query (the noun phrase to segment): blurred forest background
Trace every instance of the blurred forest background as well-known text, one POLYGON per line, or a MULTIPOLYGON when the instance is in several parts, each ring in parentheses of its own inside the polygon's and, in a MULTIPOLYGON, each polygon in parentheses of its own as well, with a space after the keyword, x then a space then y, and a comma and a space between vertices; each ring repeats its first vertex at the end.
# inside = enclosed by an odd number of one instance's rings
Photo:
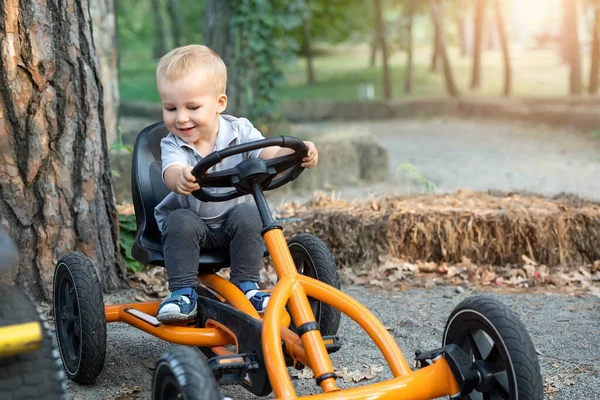
POLYGON ((229 1, 140 0, 116 2, 120 98, 124 100, 159 102, 154 75, 157 59, 172 47, 192 43, 206 43, 223 55, 230 69, 230 84, 236 111, 251 117, 270 117, 278 112, 274 105, 281 101, 303 99, 353 100, 394 99, 410 96, 541 96, 554 97, 585 93, 596 94, 598 89, 599 11, 600 2, 592 0, 287 0, 229 1))

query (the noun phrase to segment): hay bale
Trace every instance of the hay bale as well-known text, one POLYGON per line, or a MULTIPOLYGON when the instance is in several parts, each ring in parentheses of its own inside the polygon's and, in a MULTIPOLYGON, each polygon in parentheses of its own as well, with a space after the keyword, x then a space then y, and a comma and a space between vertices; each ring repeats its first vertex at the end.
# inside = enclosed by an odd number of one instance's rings
POLYGON ((461 191, 455 194, 446 195, 388 198, 377 202, 373 201, 366 203, 336 201, 322 197, 306 206, 297 208, 294 215, 301 220, 286 227, 287 233, 314 232, 329 245, 341 266, 374 263, 382 256, 389 254, 408 261, 425 261, 457 263, 467 256, 474 264, 493 265, 520 264, 523 254, 536 262, 551 267, 590 264, 600 259, 600 205, 570 198, 551 199, 517 194, 498 196, 490 194, 461 191))

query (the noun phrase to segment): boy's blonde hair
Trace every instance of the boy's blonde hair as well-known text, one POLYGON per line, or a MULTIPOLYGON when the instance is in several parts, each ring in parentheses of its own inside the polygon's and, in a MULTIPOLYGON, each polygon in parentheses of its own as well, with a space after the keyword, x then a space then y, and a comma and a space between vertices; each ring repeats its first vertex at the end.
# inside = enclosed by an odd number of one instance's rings
POLYGON ((179 79, 198 68, 205 70, 209 74, 209 78, 214 81, 214 86, 218 94, 224 94, 226 90, 227 73, 225 64, 219 55, 211 49, 203 45, 188 45, 173 49, 161 58, 156 70, 157 79, 162 76, 171 81, 179 79))

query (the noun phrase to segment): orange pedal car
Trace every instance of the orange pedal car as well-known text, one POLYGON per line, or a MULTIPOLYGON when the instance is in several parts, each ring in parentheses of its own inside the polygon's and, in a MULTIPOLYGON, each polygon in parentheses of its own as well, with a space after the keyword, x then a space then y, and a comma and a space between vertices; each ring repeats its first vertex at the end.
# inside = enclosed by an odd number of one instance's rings
MULTIPOLYGON (((263 222, 263 238, 279 278, 264 316, 259 315, 239 289, 214 272, 228 265, 228 253, 203 251, 199 267, 198 316, 193 320, 175 325, 163 325, 155 318, 160 302, 104 305, 98 277, 91 262, 80 253, 68 253, 57 264, 54 280, 54 311, 58 342, 67 375, 76 382, 89 383, 102 371, 106 349, 106 323, 123 322, 172 343, 200 348, 205 357, 191 347, 174 347, 159 359, 154 373, 152 390, 154 399, 174 398, 216 400, 221 398, 218 384, 238 384, 260 397, 274 392, 277 399, 298 399, 287 368, 311 368, 321 392, 309 398, 321 399, 432 399, 444 396, 473 399, 542 399, 542 379, 536 353, 530 338, 520 321, 505 305, 491 298, 479 296, 466 299, 457 306, 448 319, 440 348, 416 356, 418 368, 412 370, 390 333, 369 310, 341 290, 334 260, 325 245, 313 235, 299 234, 287 242, 280 227, 272 217, 263 191, 275 189, 297 178, 304 169, 299 165, 307 149, 302 141, 292 137, 279 137, 233 146, 210 154, 194 167, 193 173, 202 188, 193 194, 202 201, 223 201, 247 194, 253 195, 263 222), (340 339, 336 336, 342 312, 359 324, 382 352, 395 378, 361 387, 340 390, 329 354, 342 348, 340 339), (292 148, 296 153, 270 160, 248 159, 230 169, 207 173, 224 158, 269 146, 292 148)), ((161 178, 160 141, 168 132, 161 122, 145 128, 137 137, 133 155, 132 186, 138 233, 132 253, 143 264, 164 265, 160 234, 153 216, 154 208, 169 192, 161 178)))

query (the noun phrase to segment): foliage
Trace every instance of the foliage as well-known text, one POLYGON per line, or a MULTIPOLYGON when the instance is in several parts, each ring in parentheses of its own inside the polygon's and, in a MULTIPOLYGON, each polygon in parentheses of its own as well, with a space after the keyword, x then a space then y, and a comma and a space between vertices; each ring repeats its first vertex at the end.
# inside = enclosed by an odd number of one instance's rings
POLYGON ((304 4, 304 0, 241 0, 233 3, 231 26, 234 39, 234 62, 239 91, 240 113, 255 121, 263 121, 270 118, 274 113, 275 99, 275 90, 283 81, 282 64, 293 58, 293 53, 297 47, 297 42, 287 34, 292 29, 297 28, 302 22, 302 16, 304 4))
MULTIPOLYGON (((128 55, 139 56, 134 52, 139 49, 146 53, 146 57, 151 57, 152 51, 152 46, 147 45, 154 40, 154 24, 153 13, 158 12, 169 34, 166 41, 169 48, 173 46, 174 40, 172 36, 172 22, 168 16, 166 0, 160 0, 160 9, 156 10, 152 9, 152 0, 137 0, 135 1, 116 1, 116 8, 119 44, 119 51, 128 55), (132 55, 130 51, 134 51, 132 55)), ((184 44, 202 42, 202 28, 200 23, 204 7, 204 1, 179 1, 183 27, 181 28, 184 44)))
POLYGON ((119 214, 120 236, 119 235, 120 249, 121 253, 125 259, 126 267, 129 272, 138 272, 143 270, 143 265, 132 257, 131 250, 136 238, 137 228, 134 214, 119 214))
MULTIPOLYGON (((365 37, 370 38, 373 18, 371 2, 362 0, 306 0, 307 8, 307 12, 306 17, 309 21, 311 28, 311 35, 314 40, 333 44, 343 42, 352 39, 357 39, 363 42, 365 37)), ((303 42, 304 34, 301 29, 294 32, 299 42, 303 42)))
POLYGON ((425 176, 415 168, 415 166, 410 163, 402 163, 397 168, 397 172, 403 171, 407 177, 411 178, 411 177, 416 179, 418 183, 424 187, 426 193, 434 193, 437 186, 434 182, 427 180, 425 176))

